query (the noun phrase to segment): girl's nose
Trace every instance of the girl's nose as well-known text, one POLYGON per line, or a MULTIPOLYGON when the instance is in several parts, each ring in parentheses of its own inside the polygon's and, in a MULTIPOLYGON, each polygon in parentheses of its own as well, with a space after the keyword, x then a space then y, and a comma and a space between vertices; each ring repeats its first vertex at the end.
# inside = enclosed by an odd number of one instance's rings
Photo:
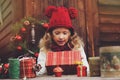
POLYGON ((61 33, 59 36, 59 39, 63 39, 64 37, 63 33, 62 35, 61 33))

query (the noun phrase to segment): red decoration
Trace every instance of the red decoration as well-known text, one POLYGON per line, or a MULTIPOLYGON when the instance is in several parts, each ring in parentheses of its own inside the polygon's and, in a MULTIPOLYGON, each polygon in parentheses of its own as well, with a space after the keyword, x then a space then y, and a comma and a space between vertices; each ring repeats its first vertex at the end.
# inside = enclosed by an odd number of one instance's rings
POLYGON ((78 65, 77 68, 77 76, 79 77, 82 76, 80 77, 87 76, 87 67, 86 66, 78 65))
POLYGON ((0 66, 0 74, 2 71, 2 66, 0 66))
POLYGON ((54 72, 56 77, 61 77, 62 75, 63 69, 60 67, 58 66, 54 68, 53 71, 54 72))
POLYGON ((16 35, 15 38, 20 41, 21 39, 22 41, 22 37, 20 35, 16 35))
POLYGON ((23 77, 31 78, 36 77, 36 73, 34 72, 33 67, 34 67, 36 63, 36 59, 34 58, 24 57, 26 58, 22 58, 20 61, 20 78, 25 78, 23 77))
POLYGON ((5 64, 1 64, 0 67, 0 78, 8 78, 8 75, 9 63, 3 63, 5 64))
POLYGON ((48 28, 49 28, 49 27, 48 23, 45 23, 44 22, 43 27, 48 28))
POLYGON ((17 50, 22 50, 22 47, 21 46, 17 46, 17 50))
POLYGON ((9 63, 5 63, 7 64, 4 64, 4 68, 8 69, 9 67, 9 63))
POLYGON ((21 30, 22 32, 26 32, 26 28, 24 27, 22 27, 21 30))
POLYGON ((46 66, 59 65, 75 65, 76 60, 77 61, 81 61, 82 59, 81 60, 82 57, 80 53, 80 51, 65 51, 53 52, 49 51, 51 52, 48 52, 46 58, 47 56, 46 62, 46 66))
POLYGON ((62 76, 62 72, 55 72, 55 76, 57 77, 61 77, 62 76))
POLYGON ((34 55, 36 57, 38 57, 39 53, 37 52, 35 52, 34 55))
POLYGON ((26 26, 30 25, 30 23, 27 19, 25 22, 24 20, 24 25, 26 25, 26 26))

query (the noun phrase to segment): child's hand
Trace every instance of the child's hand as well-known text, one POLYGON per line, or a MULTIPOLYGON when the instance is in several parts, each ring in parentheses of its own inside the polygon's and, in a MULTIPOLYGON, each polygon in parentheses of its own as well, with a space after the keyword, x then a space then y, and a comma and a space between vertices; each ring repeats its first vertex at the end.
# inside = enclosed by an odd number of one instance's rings
POLYGON ((42 68, 40 64, 36 64, 33 68, 33 70, 39 72, 41 68, 42 68))

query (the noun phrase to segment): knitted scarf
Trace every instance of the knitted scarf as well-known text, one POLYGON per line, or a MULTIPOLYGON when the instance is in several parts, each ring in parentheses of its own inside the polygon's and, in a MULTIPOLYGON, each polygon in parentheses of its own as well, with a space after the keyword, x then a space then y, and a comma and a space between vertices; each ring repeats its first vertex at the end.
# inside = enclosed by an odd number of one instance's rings
POLYGON ((64 46, 59 46, 55 43, 54 42, 51 46, 51 50, 55 52, 60 51, 67 51, 71 50, 66 43, 64 46))

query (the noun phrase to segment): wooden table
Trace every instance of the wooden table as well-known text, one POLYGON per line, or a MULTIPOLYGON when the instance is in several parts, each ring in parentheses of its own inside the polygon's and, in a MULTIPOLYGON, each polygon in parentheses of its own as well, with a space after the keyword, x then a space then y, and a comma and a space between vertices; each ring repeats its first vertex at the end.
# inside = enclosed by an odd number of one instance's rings
MULTIPOLYGON (((29 78, 25 80, 120 80, 120 77, 115 78, 117 77, 113 78, 114 77, 109 78, 105 77, 107 78, 103 77, 105 78, 101 77, 78 77, 75 75, 62 75, 62 77, 55 77, 54 75, 52 76, 40 76, 33 78, 29 78)), ((4 79, 7 80, 24 80, 22 79, 4 79)), ((3 80, 3 79, 2 78, 2 80, 3 80)))

